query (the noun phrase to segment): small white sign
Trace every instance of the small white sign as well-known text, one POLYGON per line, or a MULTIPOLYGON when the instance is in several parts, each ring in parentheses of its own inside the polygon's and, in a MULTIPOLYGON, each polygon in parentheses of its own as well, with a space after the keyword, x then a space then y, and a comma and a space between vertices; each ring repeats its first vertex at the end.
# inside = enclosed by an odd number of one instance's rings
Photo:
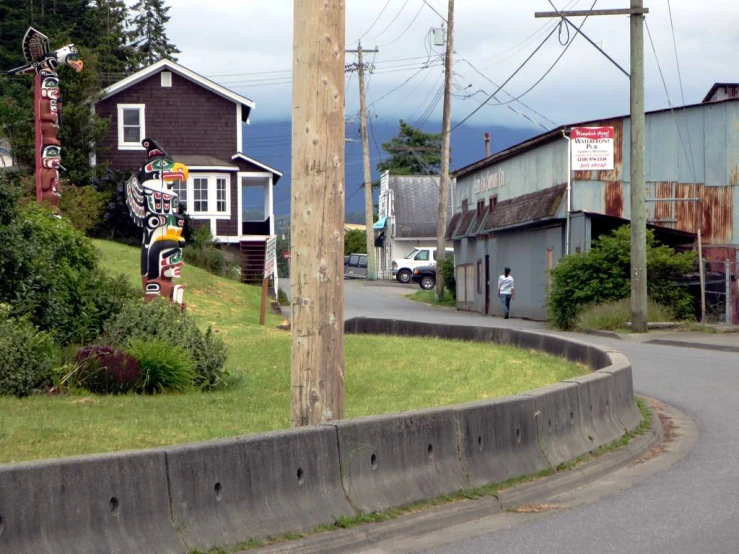
POLYGON ((614 170, 614 127, 576 127, 571 129, 572 165, 572 170, 614 170))
POLYGON ((271 236, 266 242, 265 253, 264 276, 265 279, 273 275, 275 269, 276 259, 276 246, 277 236, 271 236))

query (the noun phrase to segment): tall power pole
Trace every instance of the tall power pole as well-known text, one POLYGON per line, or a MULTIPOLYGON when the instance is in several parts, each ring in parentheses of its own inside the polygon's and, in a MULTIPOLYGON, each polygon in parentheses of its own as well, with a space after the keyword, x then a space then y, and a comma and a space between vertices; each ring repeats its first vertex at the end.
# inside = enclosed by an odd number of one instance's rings
MULTIPOLYGON (((446 244, 444 236, 446 230, 449 190, 450 143, 451 123, 451 99, 453 76, 453 50, 454 28, 454 0, 448 0, 447 31, 445 62, 445 83, 442 128, 442 135, 440 169, 439 206, 437 232, 437 264, 441 264, 446 256, 445 248, 446 244)), ((444 299, 444 279, 436 278, 436 299, 444 299)))
POLYGON ((631 38, 630 53, 631 60, 630 103, 630 121, 631 131, 630 152, 631 210, 631 330, 641 333, 648 331, 647 303, 646 206, 645 179, 644 175, 645 141, 644 74, 644 31, 643 16, 640 12, 643 8, 643 0, 631 0, 631 8, 638 11, 630 15, 630 34, 631 38))
POLYGON ((631 56, 630 79, 630 153, 631 257, 631 329, 635 332, 647 332, 647 286, 646 237, 646 202, 644 168, 645 144, 644 73, 643 19, 649 10, 643 6, 643 0, 630 0, 630 9, 579 10, 571 11, 537 12, 534 17, 559 17, 563 18, 583 16, 618 15, 630 15, 630 48, 631 56))
POLYGON ((377 276, 373 224, 373 201, 371 177, 369 145, 367 122, 366 91, 365 84, 365 65, 363 61, 363 53, 376 53, 380 51, 376 48, 372 50, 363 50, 360 42, 357 49, 346 51, 350 53, 356 53, 358 58, 356 68, 358 73, 360 98, 360 128, 363 151, 364 186, 365 200, 366 238, 367 262, 367 279, 376 280, 377 276))
POLYGON ((345 167, 344 86, 345 0, 294 0, 292 119, 292 181, 291 194, 292 282, 291 297, 292 319, 291 412, 294 427, 344 418, 343 274, 343 237, 345 189, 344 176, 345 167))

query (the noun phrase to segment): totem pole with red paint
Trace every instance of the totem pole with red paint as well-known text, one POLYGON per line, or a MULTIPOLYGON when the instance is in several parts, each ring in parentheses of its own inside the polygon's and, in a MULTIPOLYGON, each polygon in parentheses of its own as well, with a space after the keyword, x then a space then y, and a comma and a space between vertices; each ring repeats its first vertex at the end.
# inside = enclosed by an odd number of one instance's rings
POLYGON ((59 170, 64 168, 61 165, 61 146, 58 136, 61 120, 60 114, 61 100, 57 68, 62 65, 70 66, 78 72, 83 70, 83 63, 75 46, 71 44, 54 51, 49 51, 49 37, 30 27, 23 38, 23 50, 27 64, 7 72, 11 75, 24 74, 35 74, 34 107, 35 112, 36 198, 39 203, 48 203, 58 211, 59 196, 59 170))

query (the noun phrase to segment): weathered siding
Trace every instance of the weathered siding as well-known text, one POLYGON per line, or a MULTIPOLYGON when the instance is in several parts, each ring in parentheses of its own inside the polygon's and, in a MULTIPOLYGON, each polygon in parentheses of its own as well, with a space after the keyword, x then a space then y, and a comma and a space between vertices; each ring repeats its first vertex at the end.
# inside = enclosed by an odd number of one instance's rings
POLYGON ((237 150, 236 104, 172 72, 172 88, 161 87, 161 73, 157 73, 97 104, 95 113, 102 118, 110 118, 110 125, 102 144, 106 151, 101 161, 109 161, 114 169, 128 170, 141 166, 143 151, 118 150, 118 133, 117 104, 146 104, 145 127, 147 136, 159 142, 170 155, 210 155, 229 162, 237 150))

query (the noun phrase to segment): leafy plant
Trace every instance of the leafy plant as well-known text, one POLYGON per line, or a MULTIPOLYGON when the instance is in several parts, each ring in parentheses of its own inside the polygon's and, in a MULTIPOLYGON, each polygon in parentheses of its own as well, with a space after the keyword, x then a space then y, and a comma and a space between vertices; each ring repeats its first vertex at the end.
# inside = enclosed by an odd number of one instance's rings
MULTIPOLYGON (((630 295, 630 227, 626 225, 594 240, 590 251, 564 258, 551 272, 552 280, 547 303, 549 319, 556 328, 569 329, 573 327, 579 314, 586 306, 623 299, 630 295)), ((692 301, 686 289, 677 286, 671 281, 672 277, 692 271, 696 265, 694 252, 676 253, 668 246, 657 244, 653 231, 647 230, 647 264, 648 294, 657 304, 674 307, 677 318, 686 319, 692 316, 692 301)))
POLYGON ((0 305, 0 395, 26 396, 50 381, 52 369, 57 362, 56 351, 50 334, 41 332, 26 318, 15 318, 9 317, 8 308, 0 305))
POLYGON ((142 378, 142 371, 138 360, 129 354, 106 345, 92 345, 79 350, 76 357, 76 384, 98 394, 122 394, 134 390, 142 378))
POLYGON ((359 229, 353 229, 355 230, 350 230, 345 233, 344 244, 344 255, 347 255, 355 253, 367 253, 366 242, 366 231, 359 229))
POLYGON ((183 255, 185 262, 201 268, 213 274, 226 277, 232 278, 236 280, 240 280, 240 269, 236 263, 222 250, 212 236, 208 226, 199 226, 194 230, 192 243, 183 249, 183 255))
POLYGON ((108 197, 104 192, 98 192, 93 186, 69 186, 64 188, 60 201, 59 207, 64 217, 69 220, 76 229, 86 235, 100 227, 102 220, 108 197))
POLYGON ((437 274, 440 275, 443 280, 445 288, 451 293, 452 297, 456 299, 456 282, 454 261, 454 257, 448 254, 442 261, 437 263, 437 274))
POLYGON ((223 340, 209 329, 203 333, 192 318, 178 306, 164 299, 157 299, 147 303, 142 300, 130 301, 126 303, 121 311, 105 324, 105 333, 110 344, 117 347, 126 347, 131 339, 161 338, 171 345, 183 348, 195 363, 195 374, 193 380, 196 387, 211 388, 226 384, 227 373, 224 368, 227 355, 227 348, 223 340))
POLYGON ((192 388, 195 375, 193 360, 185 349, 159 337, 131 339, 126 349, 126 353, 138 360, 141 370, 141 378, 140 385, 144 392, 151 393, 158 393, 170 391, 181 392, 192 388))

